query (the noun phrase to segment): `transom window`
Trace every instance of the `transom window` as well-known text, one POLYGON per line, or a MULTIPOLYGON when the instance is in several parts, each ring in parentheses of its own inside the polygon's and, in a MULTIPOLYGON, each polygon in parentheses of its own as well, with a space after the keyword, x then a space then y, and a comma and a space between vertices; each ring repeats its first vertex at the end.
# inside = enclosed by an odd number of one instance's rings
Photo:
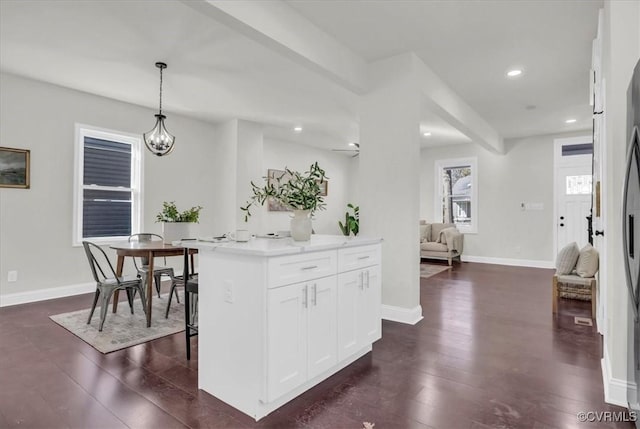
POLYGON ((78 245, 85 239, 101 242, 123 239, 129 236, 132 232, 140 230, 141 216, 141 140, 138 136, 81 125, 76 125, 75 205, 74 216, 74 244, 78 245))
POLYGON ((472 233, 477 232, 477 159, 475 157, 436 161, 435 168, 436 200, 435 205, 436 209, 435 220, 446 223, 454 223, 461 232, 472 233))

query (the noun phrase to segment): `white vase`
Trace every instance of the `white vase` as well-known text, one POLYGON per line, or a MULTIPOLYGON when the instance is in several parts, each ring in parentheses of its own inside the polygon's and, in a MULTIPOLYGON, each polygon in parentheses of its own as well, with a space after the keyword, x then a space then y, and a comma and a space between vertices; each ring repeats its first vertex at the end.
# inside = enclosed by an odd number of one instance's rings
POLYGON ((165 243, 170 244, 174 241, 177 241, 182 239, 195 238, 192 227, 195 223, 183 222, 162 222, 162 233, 165 243))
POLYGON ((290 223, 291 235, 294 241, 309 241, 311 236, 312 230, 312 224, 309 210, 294 210, 294 215, 291 219, 290 223))

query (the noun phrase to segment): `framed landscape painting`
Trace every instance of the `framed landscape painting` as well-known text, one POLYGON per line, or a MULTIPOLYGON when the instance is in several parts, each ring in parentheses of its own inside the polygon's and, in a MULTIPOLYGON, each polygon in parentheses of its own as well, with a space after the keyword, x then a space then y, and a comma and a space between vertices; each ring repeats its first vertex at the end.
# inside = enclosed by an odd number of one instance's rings
POLYGON ((30 152, 29 150, 0 147, 0 187, 9 188, 19 188, 28 189, 30 186, 30 152))

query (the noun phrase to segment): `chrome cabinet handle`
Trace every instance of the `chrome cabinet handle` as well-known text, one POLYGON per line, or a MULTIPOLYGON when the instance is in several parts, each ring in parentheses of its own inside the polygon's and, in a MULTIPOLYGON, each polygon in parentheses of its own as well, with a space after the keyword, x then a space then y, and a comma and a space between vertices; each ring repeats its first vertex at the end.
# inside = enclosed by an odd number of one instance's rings
POLYGON ((364 275, 362 271, 359 274, 359 287, 362 291, 364 288, 364 275))
POLYGON ((312 287, 313 293, 313 300, 312 302, 314 306, 317 306, 317 285, 315 282, 312 287))
POLYGON ((362 260, 367 259, 371 256, 361 256, 363 257, 358 257, 358 260, 362 260))
POLYGON ((369 270, 365 271, 366 283, 366 288, 369 289, 369 271, 367 271, 369 270))
POLYGON ((308 270, 318 268, 318 266, 316 265, 312 265, 314 266, 310 266, 302 267, 301 270, 308 270))

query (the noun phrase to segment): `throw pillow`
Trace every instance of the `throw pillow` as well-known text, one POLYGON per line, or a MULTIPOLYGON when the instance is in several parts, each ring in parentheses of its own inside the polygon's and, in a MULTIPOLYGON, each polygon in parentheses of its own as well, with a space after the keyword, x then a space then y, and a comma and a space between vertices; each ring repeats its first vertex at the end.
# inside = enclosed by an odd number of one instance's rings
POLYGON ((559 275, 564 275, 569 274, 572 272, 576 265, 580 252, 579 248, 575 242, 573 242, 561 249, 557 256, 556 263, 556 273, 559 275))
POLYGON ((579 276, 584 278, 589 277, 593 277, 598 270, 599 264, 599 258, 597 250, 590 244, 586 244, 580 251, 576 266, 576 271, 579 276))
POLYGON ((422 224, 421 222, 420 227, 420 242, 428 242, 430 238, 431 232, 431 224, 422 224))

